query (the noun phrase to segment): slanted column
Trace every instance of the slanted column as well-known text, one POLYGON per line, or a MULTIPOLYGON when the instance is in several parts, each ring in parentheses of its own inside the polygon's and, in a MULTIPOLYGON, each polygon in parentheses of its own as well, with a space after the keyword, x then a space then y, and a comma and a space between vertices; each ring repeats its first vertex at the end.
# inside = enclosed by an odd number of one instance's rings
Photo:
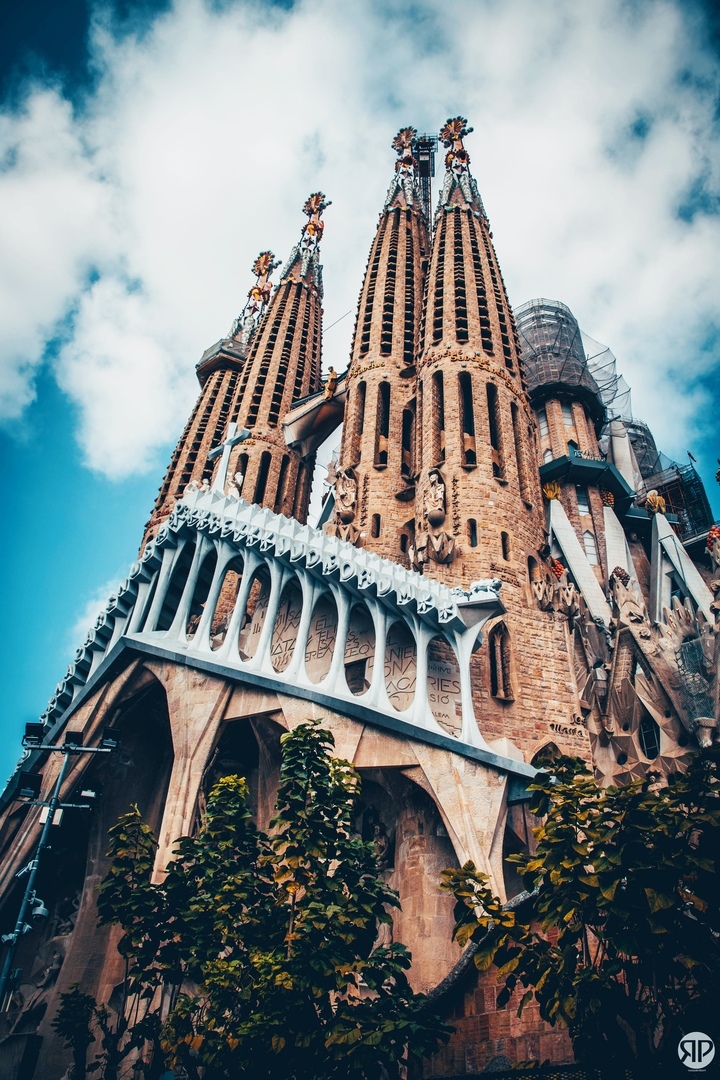
POLYGON ((304 570, 299 570, 298 575, 300 581, 302 596, 302 611, 293 653, 289 664, 283 674, 288 681, 294 680, 307 685, 310 681, 307 677, 305 669, 305 656, 309 631, 316 598, 318 590, 313 578, 304 570))
POLYGON ((157 585, 149 613, 145 622, 143 632, 150 632, 154 631, 161 613, 170 579, 177 562, 187 544, 192 541, 187 535, 177 546, 173 547, 169 545, 163 548, 162 562, 158 575, 157 585))
POLYGON ((231 618, 229 623, 225 641, 215 655, 221 660, 231 657, 236 663, 239 659, 238 652, 238 645, 242 622, 246 609, 250 590, 256 571, 263 561, 252 549, 246 549, 243 555, 243 572, 240 586, 231 618))
POLYGON ((199 533, 192 562, 174 619, 166 635, 168 639, 181 639, 185 637, 184 628, 186 624, 202 563, 212 547, 212 541, 203 533, 199 533))
POLYGON ((269 669, 268 674, 274 674, 270 658, 271 643, 280 603, 283 587, 293 572, 272 559, 269 563, 270 579, 270 592, 266 614, 255 654, 245 665, 249 668, 255 670, 269 669))
POLYGON ((219 598, 227 569, 229 565, 236 556, 235 551, 226 543, 222 543, 220 549, 217 562, 202 616, 196 632, 193 644, 194 649, 199 652, 211 653, 210 633, 217 603, 219 598))

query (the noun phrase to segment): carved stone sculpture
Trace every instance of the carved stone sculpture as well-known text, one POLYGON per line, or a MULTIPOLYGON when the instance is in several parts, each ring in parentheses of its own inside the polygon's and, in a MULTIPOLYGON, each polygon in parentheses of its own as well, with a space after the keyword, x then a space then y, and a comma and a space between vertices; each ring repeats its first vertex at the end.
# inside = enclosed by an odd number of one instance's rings
POLYGON ((354 520, 356 515, 357 493, 358 488, 356 475, 352 466, 344 469, 337 470, 335 476, 335 516, 338 521, 344 524, 348 524, 354 520))
POLYGON ((446 516, 446 493, 445 484, 441 474, 438 470, 432 470, 428 476, 428 487, 425 495, 424 504, 425 515, 428 525, 435 528, 443 524, 446 516))

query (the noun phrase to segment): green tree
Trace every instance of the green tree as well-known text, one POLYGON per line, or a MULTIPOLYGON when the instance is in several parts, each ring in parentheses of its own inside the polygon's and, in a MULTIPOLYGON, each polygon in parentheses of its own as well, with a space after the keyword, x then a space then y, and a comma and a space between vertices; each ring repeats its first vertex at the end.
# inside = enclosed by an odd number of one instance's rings
POLYGON ((225 777, 213 788, 198 835, 180 839, 162 885, 151 883, 156 841, 135 807, 111 830, 111 867, 99 890, 98 907, 102 924, 119 924, 124 932, 118 947, 127 964, 121 1018, 112 1026, 105 1012, 105 1036, 99 1062, 106 1077, 114 1076, 119 1062, 135 1047, 145 1046, 148 1075, 158 1075, 164 1063, 183 1066, 192 1078, 252 1077, 273 1080, 398 1075, 399 1062, 431 1053, 450 1033, 406 981, 411 956, 401 944, 375 948, 378 924, 389 921, 388 907, 399 906, 397 895, 379 876, 375 847, 355 834, 354 819, 360 781, 352 765, 331 756, 333 737, 316 722, 308 722, 282 737, 282 768, 276 808, 268 836, 256 829, 247 806, 247 783, 238 777, 225 777))
POLYGON ((473 941, 475 965, 483 972, 496 964, 499 979, 506 979, 497 1004, 505 1005, 518 984, 526 988, 518 1012, 534 997, 546 1022, 567 1024, 578 1062, 621 1069, 635 1067, 640 1075, 655 1076, 665 1061, 676 1062, 679 1035, 713 1021, 720 988, 720 919, 718 873, 720 854, 720 779, 718 755, 697 756, 684 775, 674 774, 663 787, 653 775, 620 788, 600 788, 582 761, 563 757, 531 784, 531 811, 545 820, 535 831, 537 846, 534 854, 511 856, 532 896, 516 910, 506 910, 472 863, 444 873, 443 888, 453 892, 457 900, 455 936, 461 946, 473 941))

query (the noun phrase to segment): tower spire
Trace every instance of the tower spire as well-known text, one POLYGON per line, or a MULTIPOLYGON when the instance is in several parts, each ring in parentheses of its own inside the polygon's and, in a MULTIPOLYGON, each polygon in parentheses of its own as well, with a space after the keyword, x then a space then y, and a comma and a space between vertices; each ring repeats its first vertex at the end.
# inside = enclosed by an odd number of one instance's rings
POLYGON ((468 123, 466 118, 459 116, 447 119, 438 136, 447 150, 445 158, 446 173, 437 211, 436 218, 442 210, 454 205, 468 205, 477 217, 488 220, 476 182, 470 171, 470 156, 464 145, 463 139, 474 130, 468 123))
POLYGON ((415 365, 424 280, 424 267, 430 246, 422 192, 418 186, 417 163, 413 148, 417 133, 414 127, 403 127, 391 143, 397 155, 394 176, 387 193, 371 249, 359 301, 350 361, 343 438, 335 481, 335 514, 325 529, 332 534, 407 565, 407 555, 414 534, 415 454, 415 365), (373 487, 372 505, 367 492, 373 487))
POLYGON ((324 231, 324 223, 321 219, 322 213, 331 205, 331 201, 327 200, 323 192, 315 192, 307 199, 302 209, 309 219, 302 229, 300 241, 293 248, 280 276, 281 284, 290 278, 314 286, 321 297, 323 292, 322 279, 322 269, 319 259, 319 244, 324 231))
POLYGON ((391 145, 398 155, 395 165, 395 174, 387 192, 384 209, 390 208, 402 193, 407 208, 413 207, 416 201, 422 201, 417 185, 417 175, 418 161, 414 155, 413 148, 418 131, 413 127, 401 128, 394 138, 391 145))
POLYGON ((240 342, 243 347, 247 349, 266 309, 272 292, 272 287, 269 282, 270 275, 280 264, 280 260, 275 260, 274 254, 270 251, 263 251, 258 256, 252 266, 252 272, 256 278, 256 282, 249 291, 247 301, 242 311, 235 321, 230 332, 230 337, 240 342))
MULTIPOLYGON (((322 271, 319 259, 319 244, 325 227, 320 215, 331 203, 322 192, 315 192, 304 202, 303 213, 309 218, 280 275, 280 282, 252 336, 247 359, 229 419, 250 431, 250 437, 233 452, 229 475, 239 471, 244 477, 242 496, 247 502, 259 504, 302 521, 306 519, 315 454, 303 457, 297 450, 288 448, 280 424, 293 403, 320 390, 322 306, 322 271)), ((258 289, 268 288, 267 279, 273 260, 272 252, 260 256, 253 269, 259 270, 258 289)))

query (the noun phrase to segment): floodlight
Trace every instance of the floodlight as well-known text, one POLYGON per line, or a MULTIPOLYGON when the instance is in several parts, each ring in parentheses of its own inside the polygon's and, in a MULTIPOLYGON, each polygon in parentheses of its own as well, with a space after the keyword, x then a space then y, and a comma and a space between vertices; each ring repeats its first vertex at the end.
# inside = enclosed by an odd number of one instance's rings
POLYGON ((36 896, 32 901, 31 919, 39 919, 47 917, 49 913, 47 908, 41 899, 36 896))
POLYGON ((32 748, 41 746, 45 732, 45 725, 40 722, 28 722, 25 726, 25 732, 22 741, 24 746, 32 748))
POLYGON ((115 728, 109 727, 111 728, 106 728, 101 737, 101 747, 105 749, 115 750, 119 745, 121 740, 120 732, 115 728))
POLYGON ((82 746, 83 737, 81 732, 68 731, 65 735, 64 745, 69 746, 82 746))
POLYGON ((29 799, 37 799, 40 793, 42 782, 42 778, 40 774, 26 771, 21 771, 19 775, 18 794, 20 798, 29 799))

